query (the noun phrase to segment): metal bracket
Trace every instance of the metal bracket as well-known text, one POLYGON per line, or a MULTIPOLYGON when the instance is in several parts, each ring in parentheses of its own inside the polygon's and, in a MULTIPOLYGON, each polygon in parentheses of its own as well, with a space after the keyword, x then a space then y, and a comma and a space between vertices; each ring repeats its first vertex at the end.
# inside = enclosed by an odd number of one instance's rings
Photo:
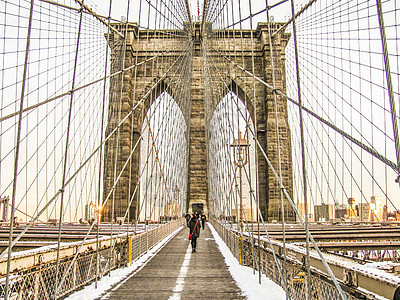
POLYGON ((343 272, 343 281, 349 285, 352 286, 357 287, 358 285, 358 281, 357 274, 353 271, 344 269, 343 272))

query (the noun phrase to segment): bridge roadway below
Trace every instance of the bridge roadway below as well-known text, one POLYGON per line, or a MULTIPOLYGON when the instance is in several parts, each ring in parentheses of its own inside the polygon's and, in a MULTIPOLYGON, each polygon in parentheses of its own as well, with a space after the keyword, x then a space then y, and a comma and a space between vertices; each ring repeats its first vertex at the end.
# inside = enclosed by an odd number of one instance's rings
POLYGON ((99 299, 218 299, 245 299, 241 291, 233 279, 229 271, 224 258, 219 250, 217 245, 208 226, 203 230, 202 228, 200 236, 197 241, 196 253, 192 253, 190 242, 188 239, 189 230, 185 227, 174 237, 141 269, 133 273, 124 280, 115 286, 99 299))

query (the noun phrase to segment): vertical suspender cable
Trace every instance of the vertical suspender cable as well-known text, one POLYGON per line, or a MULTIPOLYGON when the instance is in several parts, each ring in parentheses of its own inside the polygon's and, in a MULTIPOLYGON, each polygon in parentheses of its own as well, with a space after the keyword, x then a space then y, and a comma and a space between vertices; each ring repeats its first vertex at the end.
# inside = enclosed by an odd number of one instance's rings
MULTIPOLYGON (((61 230, 63 219, 63 213, 64 197, 65 193, 64 188, 66 177, 66 173, 68 160, 69 140, 71 123, 72 111, 72 107, 74 98, 74 94, 75 93, 71 92, 71 95, 69 105, 68 120, 66 141, 65 146, 64 159, 62 180, 62 184, 60 204, 60 215, 58 233, 57 251, 56 268, 56 275, 54 293, 54 299, 57 299, 58 287, 58 274, 60 262, 60 254, 61 234, 61 230)), ((81 3, 79 24, 77 37, 77 41, 75 54, 74 69, 73 73, 71 90, 72 92, 74 90, 76 77, 76 73, 78 58, 80 39, 81 35, 83 12, 83 0, 81 3)))
MULTIPOLYGON (((128 213, 127 228, 127 240, 129 244, 129 216, 135 220, 134 232, 135 236, 137 232, 137 225, 140 196, 140 171, 141 151, 141 147, 140 145, 139 150, 137 165, 137 175, 136 173, 137 178, 135 190, 137 193, 137 200, 135 204, 135 215, 130 216, 128 213)), ((133 71, 134 76, 133 79, 132 107, 135 103, 136 95, 136 91, 137 81, 136 83, 137 75, 137 71, 138 55, 139 51, 138 47, 140 38, 139 30, 141 29, 137 25, 137 36, 133 31, 133 40, 136 35, 136 45, 135 62, 134 60, 135 67, 133 71)), ((129 170, 129 189, 128 194, 131 199, 131 203, 133 203, 135 191, 132 196, 131 197, 131 192, 132 178, 131 180, 132 172, 132 164, 133 160, 131 160, 129 170)), ((133 145, 134 134, 135 126, 134 122, 135 118, 133 116, 131 119, 131 136, 130 149, 132 149, 133 145)), ((140 0, 138 14, 139 17, 138 24, 140 24, 141 6, 142 2, 140 0)), ((143 112, 143 105, 142 107, 142 111, 139 116, 142 120, 143 112)), ((142 132, 140 132, 140 136, 138 139, 142 140, 142 132)), ((127 254, 129 258, 129 253, 127 253, 127 254)))
POLYGON ((305 156, 304 128, 302 111, 303 109, 301 95, 300 79, 299 66, 298 49, 296 31, 295 17, 294 4, 294 0, 291 0, 292 18, 292 26, 294 42, 295 56, 296 70, 297 92, 299 107, 300 130, 301 146, 302 167, 303 185, 303 192, 305 211, 305 220, 306 242, 306 264, 307 272, 306 291, 307 295, 306 299, 311 299, 311 285, 310 258, 309 233, 308 209, 307 192, 307 180, 305 156))
MULTIPOLYGON (((282 173, 280 143, 279 129, 278 122, 278 116, 276 86, 275 70, 274 53, 274 48, 272 42, 271 33, 272 35, 271 29, 271 25, 268 6, 268 0, 266 0, 267 27, 268 29, 268 41, 270 48, 270 56, 272 77, 272 81, 274 104, 274 112, 276 127, 276 132, 278 155, 278 166, 279 176, 282 181, 282 173)), ((283 248, 284 268, 284 284, 286 295, 286 299, 289 299, 287 280, 287 262, 286 253, 287 255, 286 246, 285 218, 284 199, 282 190, 280 189, 281 210, 282 228, 283 248)))
MULTIPOLYGON (((253 252, 253 272, 255 271, 256 263, 258 264, 259 282, 261 282, 260 254, 260 245, 259 240, 260 238, 258 233, 258 261, 254 257, 255 253, 254 246, 254 239, 253 216, 253 205, 252 207, 253 200, 252 196, 251 167, 250 150, 247 154, 249 158, 248 161, 248 168, 249 172, 248 177, 248 182, 250 191, 250 219, 252 223, 251 228, 251 237, 253 252)), ((252 73, 255 74, 254 42, 253 19, 252 11, 251 0, 249 0, 250 19, 251 41, 251 51, 252 73)), ((257 140, 257 127, 258 125, 256 116, 258 108, 257 103, 255 79, 256 78, 252 77, 253 93, 254 119, 255 137, 257 140)), ((249 140, 249 125, 250 119, 247 115, 248 110, 246 106, 246 127, 247 140, 249 140)), ((258 176, 258 158, 257 151, 255 151, 254 155, 255 163, 256 173, 258 176)), ((257 186, 258 178, 257 180, 257 176, 255 180, 257 186)), ((257 202, 259 198, 257 193, 257 202)))
POLYGON ((100 145, 102 145, 99 151, 99 174, 98 181, 99 179, 98 186, 98 198, 96 210, 97 212, 96 220, 97 224, 96 237, 96 268, 95 285, 96 290, 97 288, 98 277, 99 271, 99 235, 101 215, 100 215, 102 210, 101 207, 101 190, 102 168, 103 142, 104 136, 104 124, 105 112, 107 81, 106 77, 107 75, 108 62, 109 46, 110 24, 111 16, 112 0, 110 0, 108 18, 107 24, 108 30, 107 29, 105 64, 104 72, 103 91, 102 116, 101 122, 100 145))
MULTIPOLYGON (((139 171, 137 184, 138 186, 138 194, 136 203, 135 214, 135 225, 134 230, 135 236, 137 233, 137 226, 140 215, 139 216, 140 198, 141 192, 142 192, 140 188, 141 174, 140 175, 141 169, 140 164, 142 157, 142 151, 139 151, 138 162, 138 173, 139 171)), ((137 75, 137 64, 139 51, 138 44, 139 46, 140 36, 140 29, 138 25, 137 30, 137 38, 136 49, 135 62, 134 81, 133 100, 134 102, 136 97, 137 75)), ((138 24, 140 24, 141 13, 142 7, 142 0, 139 3, 139 11, 138 9, 139 17, 138 24)), ((140 116, 141 120, 143 120, 144 116, 144 105, 142 105, 142 110, 140 116)), ((141 141, 141 145, 142 145, 143 139, 143 133, 141 128, 140 127, 141 133, 140 131, 141 137, 140 136, 141 141)))
POLYGON ((8 248, 7 265, 6 279, 5 294, 5 300, 8 300, 9 288, 9 280, 12 248, 13 233, 15 206, 18 171, 18 164, 20 147, 21 139, 21 128, 24 99, 25 90, 29 55, 31 34, 33 14, 34 0, 32 0, 31 3, 28 29, 26 46, 24 67, 21 94, 20 106, 18 118, 18 126, 16 144, 15 150, 14 167, 13 181, 12 192, 11 207, 10 220, 10 227, 8 248))
MULTIPOLYGON (((118 120, 117 118, 119 124, 121 118, 122 102, 122 95, 124 86, 125 66, 126 50, 126 46, 128 31, 128 20, 129 16, 130 0, 128 0, 126 13, 125 28, 124 34, 123 38, 124 38, 122 45, 122 49, 120 58, 121 62, 121 69, 120 80, 119 99, 118 120)), ((114 187, 113 193, 112 202, 111 208, 112 206, 111 217, 111 242, 112 246, 110 247, 109 266, 108 266, 110 271, 112 267, 111 263, 113 259, 113 254, 112 252, 114 248, 113 235, 113 231, 114 227, 113 226, 115 214, 115 202, 116 192, 114 187)), ((120 134, 120 129, 119 127, 116 136, 115 144, 116 146, 114 150, 115 151, 114 160, 114 177, 113 181, 115 185, 116 180, 118 163, 119 142, 120 134)), ((111 272, 109 272, 109 276, 111 276, 111 272)))
MULTIPOLYGON (((239 213, 240 215, 240 225, 241 245, 241 253, 243 253, 243 215, 243 211, 242 202, 240 201, 239 213)), ((241 21, 239 26, 240 30, 240 38, 242 65, 245 66, 244 50, 243 39, 243 25, 241 21)), ((239 107, 237 107, 237 119, 238 124, 237 126, 239 132, 239 118, 240 120, 239 113, 239 107)), ((242 18, 241 7, 239 4, 238 8, 239 16, 239 20, 243 19, 242 18)), ((247 107, 247 95, 245 94, 243 101, 244 102, 246 107, 247 107)), ((241 194, 241 185, 239 190, 240 194, 240 200, 242 199, 241 194)), ((243 70, 242 73, 243 78, 245 78, 245 74, 243 70)), ((240 166, 240 171, 241 171, 241 167, 240 166)), ((240 137, 237 138, 240 139, 240 137)), ((236 151, 235 148, 234 151, 236 151)), ((241 176, 241 172, 240 173, 241 176)))

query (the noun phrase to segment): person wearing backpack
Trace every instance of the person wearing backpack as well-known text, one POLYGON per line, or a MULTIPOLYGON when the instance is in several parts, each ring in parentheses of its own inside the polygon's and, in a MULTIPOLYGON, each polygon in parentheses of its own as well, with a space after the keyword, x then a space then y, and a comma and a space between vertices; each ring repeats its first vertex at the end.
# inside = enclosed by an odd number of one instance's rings
POLYGON ((201 225, 198 218, 197 217, 194 213, 189 223, 189 231, 190 229, 189 235, 189 239, 191 239, 192 251, 192 253, 196 252, 197 238, 199 238, 201 225))
POLYGON ((201 216, 201 222, 202 228, 204 231, 205 228, 206 216, 203 212, 201 216))

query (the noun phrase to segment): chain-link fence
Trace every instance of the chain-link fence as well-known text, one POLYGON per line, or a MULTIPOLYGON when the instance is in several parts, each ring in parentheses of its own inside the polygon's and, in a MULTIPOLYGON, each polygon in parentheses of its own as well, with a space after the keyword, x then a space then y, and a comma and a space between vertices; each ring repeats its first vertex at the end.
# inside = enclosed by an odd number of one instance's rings
MULTIPOLYGON (((45 300, 54 299, 55 287, 56 280, 60 285, 61 279, 68 269, 68 272, 62 284, 58 289, 57 298, 63 297, 81 287, 103 276, 113 269, 125 266, 130 262, 135 260, 141 256, 184 223, 183 220, 179 219, 161 225, 139 234, 122 237, 121 235, 113 238, 111 245, 100 247, 97 255, 95 248, 94 250, 81 253, 73 263, 73 257, 69 257, 61 261, 57 271, 56 263, 40 264, 33 268, 18 273, 18 270, 10 275, 9 294, 7 299, 22 299, 45 300)), ((4 299, 5 295, 5 275, 0 281, 0 299, 4 299)))

